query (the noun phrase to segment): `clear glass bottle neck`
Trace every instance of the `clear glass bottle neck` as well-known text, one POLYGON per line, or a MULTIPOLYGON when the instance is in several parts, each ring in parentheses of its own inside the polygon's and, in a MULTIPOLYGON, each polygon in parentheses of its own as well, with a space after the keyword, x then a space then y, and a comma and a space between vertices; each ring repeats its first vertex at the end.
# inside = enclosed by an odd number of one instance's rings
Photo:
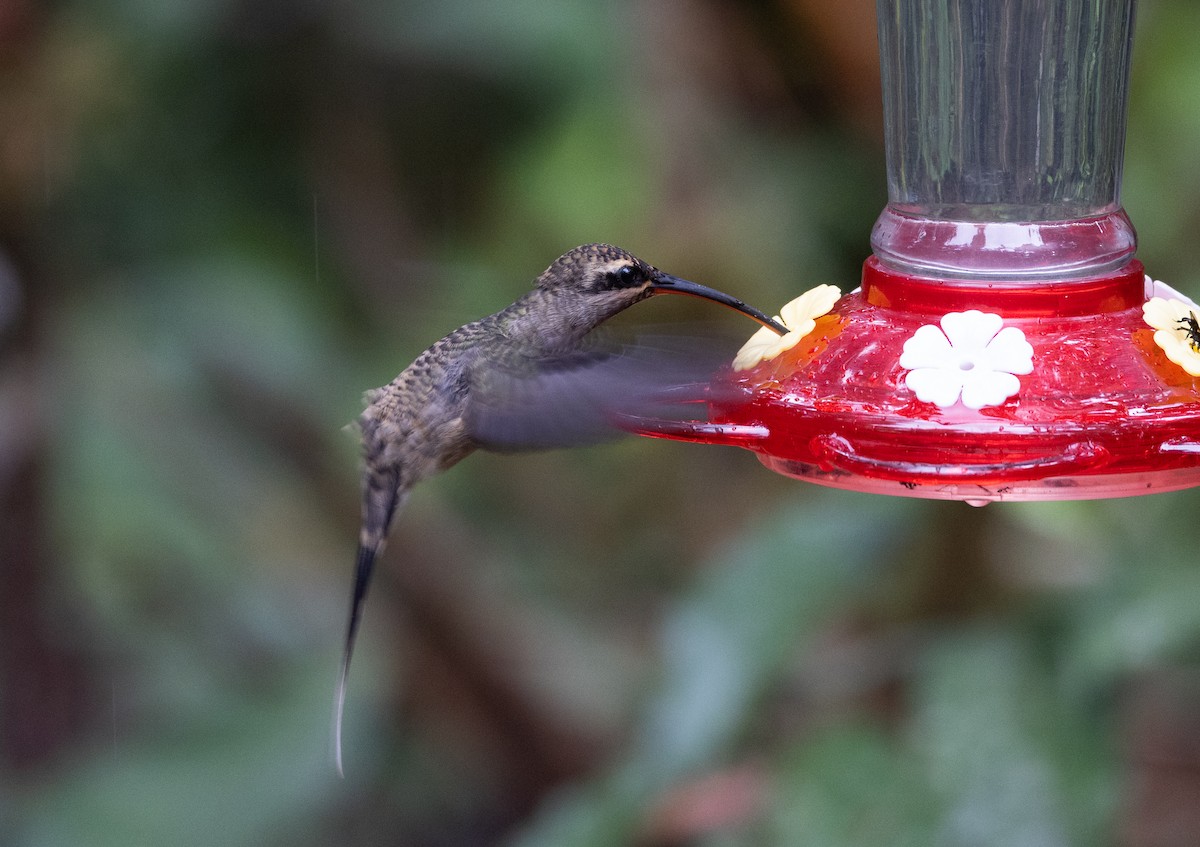
POLYGON ((871 238, 878 259, 903 271, 969 278, 1057 279, 1096 275, 1131 259, 1137 238, 1119 203, 1135 0, 877 0, 884 106, 889 202, 871 238))

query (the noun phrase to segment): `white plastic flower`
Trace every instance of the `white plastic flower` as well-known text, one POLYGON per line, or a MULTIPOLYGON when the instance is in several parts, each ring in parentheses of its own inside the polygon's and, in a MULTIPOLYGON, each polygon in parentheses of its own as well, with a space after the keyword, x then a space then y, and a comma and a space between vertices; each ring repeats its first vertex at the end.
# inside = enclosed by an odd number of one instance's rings
POLYGON ((1200 376, 1200 306, 1157 280, 1153 282, 1155 293, 1169 296, 1155 296, 1143 304, 1143 314, 1145 322, 1156 330, 1153 339, 1171 361, 1182 368, 1193 377, 1200 376))
POLYGON ((828 313, 841 295, 840 289, 832 285, 819 285, 807 291, 784 306, 776 318, 790 331, 782 336, 768 327, 762 327, 745 343, 736 356, 733 365, 733 371, 743 371, 754 367, 763 361, 769 360, 790 349, 815 329, 815 320, 828 313))
POLYGON ((1000 315, 972 310, 943 315, 939 325, 923 325, 905 342, 899 365, 910 370, 905 377, 905 384, 922 400, 947 409, 959 402, 971 410, 1000 404, 1020 390, 1020 382, 1016 375, 1031 373, 1033 349, 1020 329, 1002 326, 1003 320, 1000 315))

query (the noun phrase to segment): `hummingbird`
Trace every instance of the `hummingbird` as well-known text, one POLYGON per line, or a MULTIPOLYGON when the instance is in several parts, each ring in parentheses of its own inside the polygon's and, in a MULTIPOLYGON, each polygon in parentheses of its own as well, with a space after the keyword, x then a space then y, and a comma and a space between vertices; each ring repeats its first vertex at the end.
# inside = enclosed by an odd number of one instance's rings
POLYGON ((333 750, 337 773, 342 774, 341 729, 349 667, 372 574, 394 518, 416 484, 446 470, 477 449, 509 453, 597 441, 616 430, 610 418, 679 377, 642 374, 646 360, 637 356, 618 358, 619 367, 609 367, 615 358, 608 352, 589 349, 584 340, 602 323, 638 302, 660 294, 682 294, 705 299, 737 311, 783 335, 788 331, 779 321, 721 291, 664 273, 619 247, 588 243, 564 253, 537 278, 533 289, 501 311, 462 326, 432 345, 387 385, 368 392, 358 423, 362 438, 362 510, 351 604, 335 696, 333 750))

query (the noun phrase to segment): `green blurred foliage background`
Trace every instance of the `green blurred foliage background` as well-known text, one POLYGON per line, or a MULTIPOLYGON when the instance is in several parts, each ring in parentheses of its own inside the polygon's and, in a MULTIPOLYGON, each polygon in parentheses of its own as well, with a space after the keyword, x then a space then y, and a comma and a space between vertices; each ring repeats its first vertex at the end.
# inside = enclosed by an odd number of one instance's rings
MULTIPOLYGON (((614 241, 664 268, 772 308, 819 281, 854 287, 885 192, 872 2, 684 0, 253 2, 249 0, 7 0, 0 16, 0 843, 36 847, 91 845, 699 845, 1195 845, 1200 826, 1200 598, 1194 492, 1106 502, 971 507, 819 490, 768 473, 746 452, 645 440, 523 457, 477 456, 417 492, 394 534, 368 612, 347 705, 347 778, 337 779, 328 754, 330 708, 358 521, 356 440, 346 431, 365 389, 385 382, 438 336, 510 302, 553 257, 581 241, 614 241)), ((1193 48, 1200 7, 1188 0, 1145 0, 1139 14, 1124 195, 1150 271, 1188 293, 1200 290, 1200 54, 1193 48)), ((710 317, 703 306, 665 297, 638 308, 660 323, 710 317)))

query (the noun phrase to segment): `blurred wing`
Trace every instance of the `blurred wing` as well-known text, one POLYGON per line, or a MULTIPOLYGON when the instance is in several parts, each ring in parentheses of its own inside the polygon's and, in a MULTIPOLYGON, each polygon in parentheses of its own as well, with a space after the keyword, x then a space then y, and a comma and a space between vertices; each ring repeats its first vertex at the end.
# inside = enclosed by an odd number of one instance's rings
POLYGON ((626 433, 619 425, 623 417, 691 419, 702 415, 720 371, 731 361, 737 343, 717 336, 702 338, 660 335, 644 335, 624 345, 590 337, 589 348, 547 359, 520 353, 476 367, 465 424, 473 440, 485 449, 503 452, 574 446, 612 440, 626 433))

